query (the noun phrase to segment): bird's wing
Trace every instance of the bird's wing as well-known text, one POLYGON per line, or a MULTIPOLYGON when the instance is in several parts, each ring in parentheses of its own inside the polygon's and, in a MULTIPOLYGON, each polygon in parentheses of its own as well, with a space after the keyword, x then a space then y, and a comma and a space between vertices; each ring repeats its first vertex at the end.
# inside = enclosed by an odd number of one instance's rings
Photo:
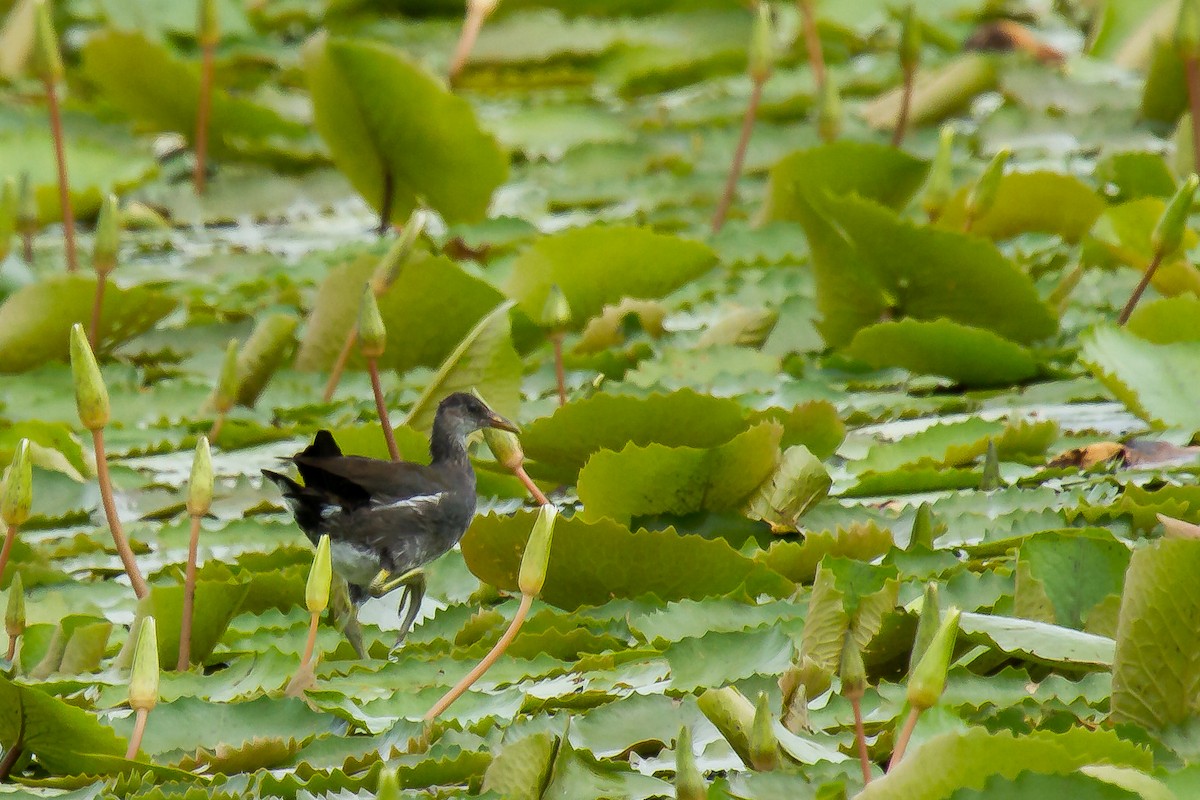
POLYGON ((339 498, 347 507, 355 507, 373 502, 381 504, 407 501, 419 497, 429 497, 449 489, 440 473, 427 466, 405 462, 393 463, 355 456, 316 458, 301 454, 293 458, 307 486, 320 489, 339 498))

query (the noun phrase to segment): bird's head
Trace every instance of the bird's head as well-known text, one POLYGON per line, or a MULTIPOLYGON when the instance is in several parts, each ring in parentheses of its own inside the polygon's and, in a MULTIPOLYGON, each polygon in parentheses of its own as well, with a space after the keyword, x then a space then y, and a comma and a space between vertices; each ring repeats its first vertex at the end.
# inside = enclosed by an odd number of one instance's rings
POLYGON ((513 432, 518 432, 517 426, 494 412, 481 400, 473 394, 460 392, 449 395, 440 402, 437 412, 437 419, 443 423, 445 428, 464 438, 474 431, 490 427, 513 432))

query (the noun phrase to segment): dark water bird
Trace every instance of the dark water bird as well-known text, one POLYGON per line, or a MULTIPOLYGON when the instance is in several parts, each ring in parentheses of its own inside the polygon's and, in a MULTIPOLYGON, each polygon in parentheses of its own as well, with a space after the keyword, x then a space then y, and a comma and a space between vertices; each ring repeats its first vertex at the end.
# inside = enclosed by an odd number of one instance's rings
MULTIPOLYGON (((499 416, 473 394, 453 393, 441 401, 436 412, 430 440, 431 464, 425 465, 343 455, 329 430, 319 430, 310 446, 288 459, 296 465, 304 484, 264 468, 263 475, 279 487, 300 528, 315 545, 323 533, 329 536, 334 570, 346 580, 355 610, 369 597, 380 597, 398 588, 404 588, 398 612, 403 614, 397 645, 409 632, 424 596, 426 584, 423 567, 452 548, 460 540, 472 520, 476 506, 475 475, 467 454, 466 439, 474 431, 490 427, 516 432, 516 426, 499 416)), ((362 643, 351 637, 356 650, 363 656, 362 643)))

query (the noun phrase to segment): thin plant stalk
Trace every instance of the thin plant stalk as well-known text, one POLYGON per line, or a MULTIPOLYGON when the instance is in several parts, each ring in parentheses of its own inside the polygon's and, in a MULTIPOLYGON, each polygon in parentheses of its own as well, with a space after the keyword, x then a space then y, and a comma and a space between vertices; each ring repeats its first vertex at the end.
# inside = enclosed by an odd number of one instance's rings
POLYGON ((323 402, 330 402, 343 374, 350 355, 357 340, 358 333, 356 327, 352 327, 348 332, 342 348, 333 366, 323 394, 323 402))
POLYGON ((23 742, 19 740, 8 748, 4 754, 3 759, 0 759, 0 782, 7 781, 13 768, 24 752, 23 742))
POLYGON ((534 597, 528 594, 522 594, 520 604, 514 617, 508 628, 494 646, 474 668, 439 699, 424 716, 426 723, 434 720, 473 685, 499 658, 503 654, 519 632, 530 610, 534 597))
POLYGON ((204 194, 206 182, 207 150, 212 89, 215 66, 215 55, 216 41, 208 40, 202 44, 202 58, 200 90, 197 109, 195 137, 195 161, 193 169, 193 182, 195 195, 204 194))
POLYGON ((742 171, 746 152, 753 129, 766 78, 754 78, 751 92, 744 116, 739 138, 725 186, 712 222, 713 233, 719 232, 725 221, 728 210, 732 202, 738 180, 742 171))
POLYGON ((376 357, 366 359, 368 371, 370 375, 377 412, 383 432, 391 460, 397 462, 402 459, 395 439, 394 432, 387 409, 386 402, 382 388, 380 376, 376 357))
POLYGON ((909 713, 897 738, 889 764, 888 769, 889 772, 896 767, 902 758, 913 733, 921 713, 920 709, 914 708, 910 709, 909 713))
POLYGON ((15 657, 17 644, 19 636, 10 635, 9 638, 7 651, 6 660, 11 663, 15 657))
POLYGON ((92 432, 98 479, 106 518, 118 553, 137 597, 141 599, 147 596, 149 591, 124 532, 116 509, 111 480, 108 468, 102 428, 96 428, 92 432))
POLYGON ((125 755, 126 760, 134 760, 139 752, 149 714, 150 709, 146 708, 138 708, 136 711, 135 724, 129 740, 129 746, 125 755))
POLYGON ((563 359, 563 343, 564 335, 562 331, 551 334, 551 339, 553 344, 555 369, 557 389, 559 401, 561 407, 567 403, 567 394, 565 384, 565 373, 563 359))
POLYGON ((810 65, 814 75, 818 95, 826 80, 826 70, 822 47, 817 26, 817 22, 812 0, 797 0, 801 17, 806 49, 810 65))
POLYGON ((539 505, 549 505, 549 500, 528 475, 523 466, 518 465, 512 471, 534 498, 539 505))
POLYGON ((34 261, 34 231, 27 227, 22 230, 20 234, 22 246, 22 259, 26 265, 32 265, 34 261))
POLYGON ((99 341, 98 337, 99 333, 99 325, 102 314, 103 302, 107 278, 105 274, 98 273, 96 277, 96 286, 88 335, 89 342, 94 349, 98 348, 99 341))
POLYGON ((461 32, 452 55, 448 71, 448 82, 452 86, 456 83, 469 58, 485 20, 493 9, 496 3, 485 0, 468 0, 466 14, 461 32))
POLYGON ((899 111, 896 124, 891 141, 892 147, 900 147, 907 133, 910 116, 912 99, 915 85, 916 69, 912 67, 905 67, 903 77, 903 86, 899 111))
POLYGON ((198 540, 201 529, 201 515, 192 515, 189 543, 188 558, 185 575, 185 588, 183 601, 182 612, 179 656, 177 666, 177 671, 184 671, 188 669, 190 664, 190 643, 193 624, 196 583, 198 540))
POLYGON ((226 420, 226 412, 218 412, 210 429, 207 435, 209 442, 216 443, 226 420))
POLYGON ((6 532, 3 544, 0 548, 0 581, 2 581, 10 557, 11 551, 17 537, 19 526, 15 525, 6 525, 6 532))
POLYGON ((306 643, 301 663, 301 668, 307 667, 312 660, 314 652, 321 612, 310 613, 310 621, 306 643))
POLYGON ((1127 322, 1137 304, 1151 281, 1153 276, 1163 260, 1163 253, 1160 249, 1152 258, 1143 275, 1120 314, 1118 318, 1118 325, 1124 326, 1127 322))
POLYGON ((57 169, 61 210, 63 219, 63 230, 68 272, 75 272, 77 268, 77 260, 75 242, 75 221, 71 203, 61 113, 55 82, 52 78, 47 78, 44 82, 47 98, 57 169))
POLYGON ((867 745, 860 698, 852 696, 851 701, 855 724, 855 733, 864 785, 871 783, 871 763, 867 745))
POLYGON ((1200 59, 1193 56, 1184 59, 1185 75, 1188 93, 1191 122, 1194 164, 1194 169, 1200 170, 1200 59))

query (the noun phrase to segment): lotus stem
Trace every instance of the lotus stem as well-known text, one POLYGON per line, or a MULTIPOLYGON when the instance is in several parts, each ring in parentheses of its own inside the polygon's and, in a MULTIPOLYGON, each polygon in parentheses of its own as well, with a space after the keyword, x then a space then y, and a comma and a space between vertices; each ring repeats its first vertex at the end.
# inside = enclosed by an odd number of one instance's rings
POLYGON ((563 360, 563 344, 564 334, 560 331, 555 331, 550 337, 553 344, 556 381, 559 403, 560 407, 567 403, 567 394, 565 384, 565 374, 563 360))
POLYGON ((447 76, 448 82, 451 86, 455 85, 470 56, 485 20, 496 3, 468 0, 466 14, 461 32, 452 55, 447 76))
POLYGON ((22 246, 22 258, 26 265, 32 265, 34 261, 34 253, 33 240, 34 234, 33 230, 27 227, 22 230, 20 234, 22 246))
POLYGON ((211 443, 215 444, 223 428, 227 416, 225 412, 218 412, 208 433, 207 437, 211 443))
POLYGON ((523 466, 519 465, 513 469, 514 473, 539 504, 543 506, 551 504, 550 502, 528 475, 523 466))
POLYGON ((528 594, 522 594, 520 604, 514 617, 508 628, 498 641, 476 666, 441 698, 434 705, 424 716, 426 723, 434 720, 473 685, 499 658, 506 650, 521 629, 531 607, 534 597, 528 594))
POLYGON ((92 432, 98 479, 105 513, 116 548, 137 597, 141 599, 148 595, 149 589, 138 567, 134 555, 124 532, 116 509, 111 480, 108 468, 103 435, 103 428, 95 428, 92 432))
POLYGON ((2 582, 8 562, 10 558, 11 551, 16 539, 19 527, 18 525, 6 525, 6 533, 2 547, 0 547, 0 582, 2 582))
POLYGON ((861 706, 861 698, 852 696, 851 701, 855 723, 855 736, 857 743, 861 768, 865 785, 871 783, 871 764, 866 739, 861 706))
POLYGON ((215 63, 215 55, 216 41, 203 41, 202 52, 201 79, 197 110, 195 137, 195 161, 193 169, 193 182, 195 194, 200 195, 204 193, 206 185, 207 149, 211 100, 215 63))
POLYGON ((905 67, 903 77, 903 87, 899 111, 891 142, 893 147, 901 147, 909 126, 910 112, 915 84, 916 68, 905 67))
POLYGON ((888 768, 889 773, 899 763, 903 756, 921 713, 920 709, 913 707, 910 711, 897 738, 888 768))
POLYGON ((1184 59, 1185 75, 1188 93, 1192 130, 1193 156, 1193 171, 1200 170, 1200 60, 1195 55, 1184 59))
POLYGON ((1161 249, 1154 254, 1143 275, 1120 314, 1118 318, 1118 325, 1124 326, 1127 322, 1133 311, 1149 284, 1158 267, 1163 259, 1163 253, 1161 249))
POLYGON ((199 535, 201 530, 201 515, 192 515, 188 554, 185 576, 185 587, 182 610, 179 656, 177 666, 177 671, 186 671, 190 665, 190 642, 193 623, 196 586, 197 556, 199 535))
POLYGON ((819 94, 826 80, 826 70, 822 47, 817 26, 817 22, 812 0, 798 0, 799 11, 801 15, 803 32, 807 54, 819 94))
MULTIPOLYGON (((7 781, 13 768, 22 755, 24 750, 22 740, 19 740, 9 747, 0 761, 0 782, 7 781)), ((22 724, 21 733, 22 739, 24 731, 22 724)))
POLYGON ((320 616, 321 612, 310 613, 310 623, 304 652, 301 663, 301 670, 311 662, 315 648, 320 616))
POLYGON ((722 228, 729 208, 732 202, 738 180, 742 171, 746 152, 756 119, 757 109, 760 104, 765 78, 754 78, 751 92, 744 116, 740 134, 724 189, 712 221, 712 232, 717 233, 722 228))
POLYGON ((323 402, 330 402, 340 381, 353 348, 357 340, 357 327, 351 327, 341 350, 332 368, 323 396, 323 402))
POLYGON ((389 416, 383 391, 376 358, 367 358, 367 365, 371 380, 376 408, 391 460, 397 462, 402 459, 395 439, 394 432, 389 416))
POLYGON ((134 760, 139 752, 145 729, 150 709, 145 707, 136 709, 135 724, 129 742, 129 746, 125 755, 126 760, 134 760))
POLYGON ((96 279, 97 279, 88 336, 89 342, 94 350, 98 349, 99 341, 99 325, 102 314, 103 301, 107 279, 105 274, 97 273, 96 279))
MULTIPOLYGON (((75 221, 70 199, 69 184, 60 106, 54 79, 47 78, 44 82, 46 92, 56 160, 67 266, 68 272, 75 272, 77 268, 77 260, 75 244, 75 221)), ((30 261, 32 253, 31 246, 27 251, 30 261)))

